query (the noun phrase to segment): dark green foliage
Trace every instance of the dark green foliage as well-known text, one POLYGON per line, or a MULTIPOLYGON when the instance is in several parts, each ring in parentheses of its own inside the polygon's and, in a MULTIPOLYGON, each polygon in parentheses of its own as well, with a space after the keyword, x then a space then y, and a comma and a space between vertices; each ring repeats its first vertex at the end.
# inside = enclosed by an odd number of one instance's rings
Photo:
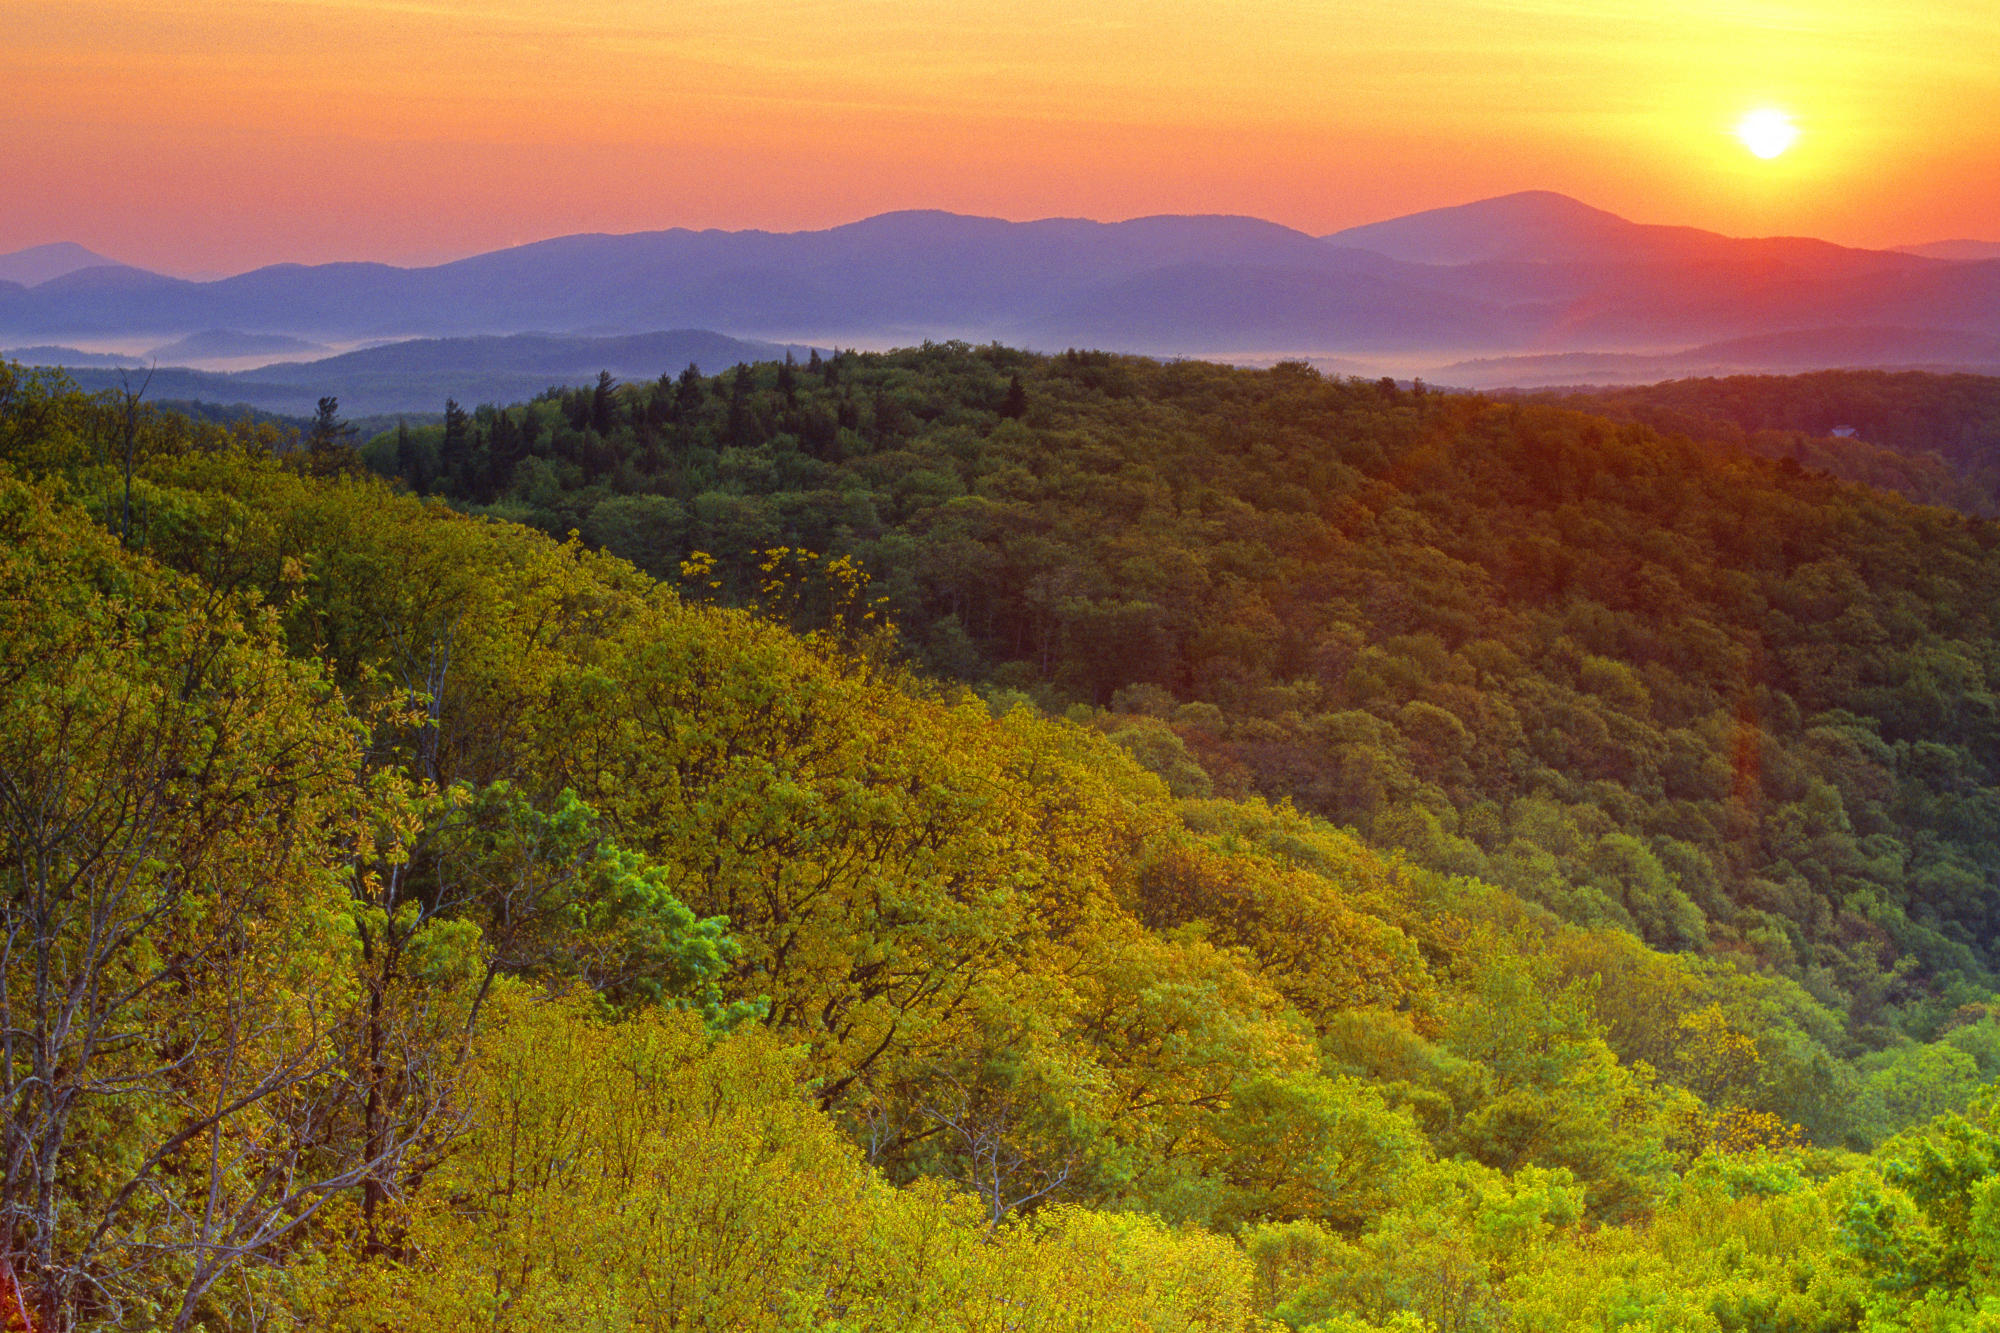
POLYGON ((1663 431, 1719 441, 1768 456, 1989 517, 2000 513, 2000 378, 1962 374, 1841 370, 1791 376, 1751 376, 1688 380, 1588 394, 1571 401, 1585 410, 1637 421, 1663 431))
POLYGON ((469 494, 473 488, 472 446, 468 416, 454 400, 447 400, 439 454, 443 484, 454 493, 469 494))

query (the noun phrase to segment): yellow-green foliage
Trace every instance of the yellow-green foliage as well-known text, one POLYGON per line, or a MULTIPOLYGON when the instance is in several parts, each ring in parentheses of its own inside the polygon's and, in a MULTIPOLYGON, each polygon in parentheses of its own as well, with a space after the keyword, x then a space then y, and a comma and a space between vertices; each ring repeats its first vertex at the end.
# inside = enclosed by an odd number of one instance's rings
POLYGON ((316 665, 286 657, 266 617, 126 552, 86 515, 0 472, 0 971, 0 1119, 13 1264, 35 1273, 35 1316, 48 1328, 80 1306, 135 1327, 184 1314, 218 1276, 209 1245, 275 1240, 288 1219, 267 1214, 276 1181, 340 1176, 290 1137, 293 1109, 338 1101, 339 1015, 353 1003, 351 906, 331 870, 337 840, 351 825, 346 789, 359 754, 357 733, 316 665))
POLYGON ((408 1259, 389 1272, 356 1256, 335 1260, 308 1313, 318 1327, 360 1330, 700 1329, 1001 1330, 1016 1328, 1238 1330, 1254 1327, 1248 1260, 1221 1236, 1170 1230, 1147 1218, 1059 1206, 991 1230, 971 1197, 930 1183, 896 1190, 867 1168, 856 1148, 799 1094, 803 1055, 760 1028, 712 1043, 691 1017, 654 1011, 617 1024, 598 1020, 583 1004, 505 995, 482 1039, 486 1052, 468 1110, 475 1130, 428 1186, 407 1230, 408 1259))

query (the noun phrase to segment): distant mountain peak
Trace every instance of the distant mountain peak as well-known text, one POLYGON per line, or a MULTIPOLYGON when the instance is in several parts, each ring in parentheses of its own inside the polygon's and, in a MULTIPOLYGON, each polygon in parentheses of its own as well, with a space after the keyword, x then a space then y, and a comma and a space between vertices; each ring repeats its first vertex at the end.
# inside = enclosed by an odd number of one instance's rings
POLYGON ((1344 230, 1322 238, 1332 245, 1373 251, 1405 262, 1454 265, 1499 261, 1549 262, 1592 258, 1608 247, 1623 249, 1650 233, 1663 232, 1698 235, 1693 229, 1647 227, 1555 191, 1529 190, 1426 211, 1344 230))
POLYGON ((83 269, 99 267, 120 267, 119 262, 99 254, 73 242, 56 242, 31 247, 6 254, 0 254, 0 281, 14 282, 29 288, 83 269))
POLYGON ((1533 189, 1515 192, 1429 211, 1433 213, 1464 212, 1495 218, 1510 214, 1518 217, 1592 219, 1628 226, 1640 225, 1607 210, 1599 208, 1557 191, 1533 189))

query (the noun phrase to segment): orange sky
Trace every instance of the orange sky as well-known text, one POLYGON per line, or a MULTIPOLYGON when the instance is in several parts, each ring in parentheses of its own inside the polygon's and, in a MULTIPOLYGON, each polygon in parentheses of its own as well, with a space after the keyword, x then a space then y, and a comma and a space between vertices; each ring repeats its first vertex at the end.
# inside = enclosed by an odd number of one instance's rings
POLYGON ((1251 213, 1316 232, 1523 188, 1556 189, 1642 221, 1689 223, 1738 234, 1805 233, 1861 245, 2000 235, 2000 3, 1896 0, 1142 0, 568 0, 6 0, 0 55, 0 250, 73 239, 127 261, 181 273, 218 273, 281 260, 428 262, 565 232, 692 226, 796 228, 830 225, 897 207, 937 207, 1017 218, 1197 212, 1251 213), (1804 131, 1796 147, 1773 163, 1753 159, 1728 132, 1739 115, 1760 104, 1787 109, 1804 131))

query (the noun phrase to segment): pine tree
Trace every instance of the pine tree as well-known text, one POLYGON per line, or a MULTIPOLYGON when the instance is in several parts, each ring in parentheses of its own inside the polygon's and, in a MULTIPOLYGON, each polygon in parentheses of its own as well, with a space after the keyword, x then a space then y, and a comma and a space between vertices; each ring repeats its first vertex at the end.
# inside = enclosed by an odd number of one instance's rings
POLYGON ((686 424, 691 424, 700 407, 704 392, 703 378, 697 364, 690 363, 680 376, 676 397, 675 414, 677 420, 686 424))
POLYGON ((675 385, 674 376, 669 372, 661 375, 652 387, 646 402, 645 420, 648 425, 656 428, 664 426, 674 419, 675 408, 674 391, 675 385))
POLYGON ((468 415, 454 399, 448 399, 445 407, 444 436, 440 451, 440 463, 446 487, 455 492, 466 486, 471 468, 471 440, 468 415))
POLYGON ((726 432, 729 443, 742 448, 757 442, 752 438, 754 434, 755 416, 751 401, 751 392, 754 386, 748 365, 739 365, 732 381, 726 432))
POLYGON ((788 408, 796 406, 796 363, 792 354, 788 351, 779 369, 776 382, 788 408))
POLYGON ((489 441, 488 462, 482 496, 485 501, 490 502, 504 492, 510 485, 515 468, 525 453, 520 431, 509 412, 503 410, 494 416, 489 441))
POLYGON ((590 426, 599 436, 609 436, 616 426, 617 404, 614 395, 615 383, 608 371, 601 371, 591 398, 590 426))
POLYGON ((1027 397, 1025 389, 1019 376, 1015 375, 1011 379, 1004 401, 999 411, 1001 417, 1007 419, 1019 419, 1025 415, 1027 407, 1027 397))
POLYGON ((314 421, 308 435, 307 469, 314 476, 330 476, 359 469, 359 459, 351 438, 356 431, 338 416, 338 399, 332 396, 325 396, 318 400, 314 421))

